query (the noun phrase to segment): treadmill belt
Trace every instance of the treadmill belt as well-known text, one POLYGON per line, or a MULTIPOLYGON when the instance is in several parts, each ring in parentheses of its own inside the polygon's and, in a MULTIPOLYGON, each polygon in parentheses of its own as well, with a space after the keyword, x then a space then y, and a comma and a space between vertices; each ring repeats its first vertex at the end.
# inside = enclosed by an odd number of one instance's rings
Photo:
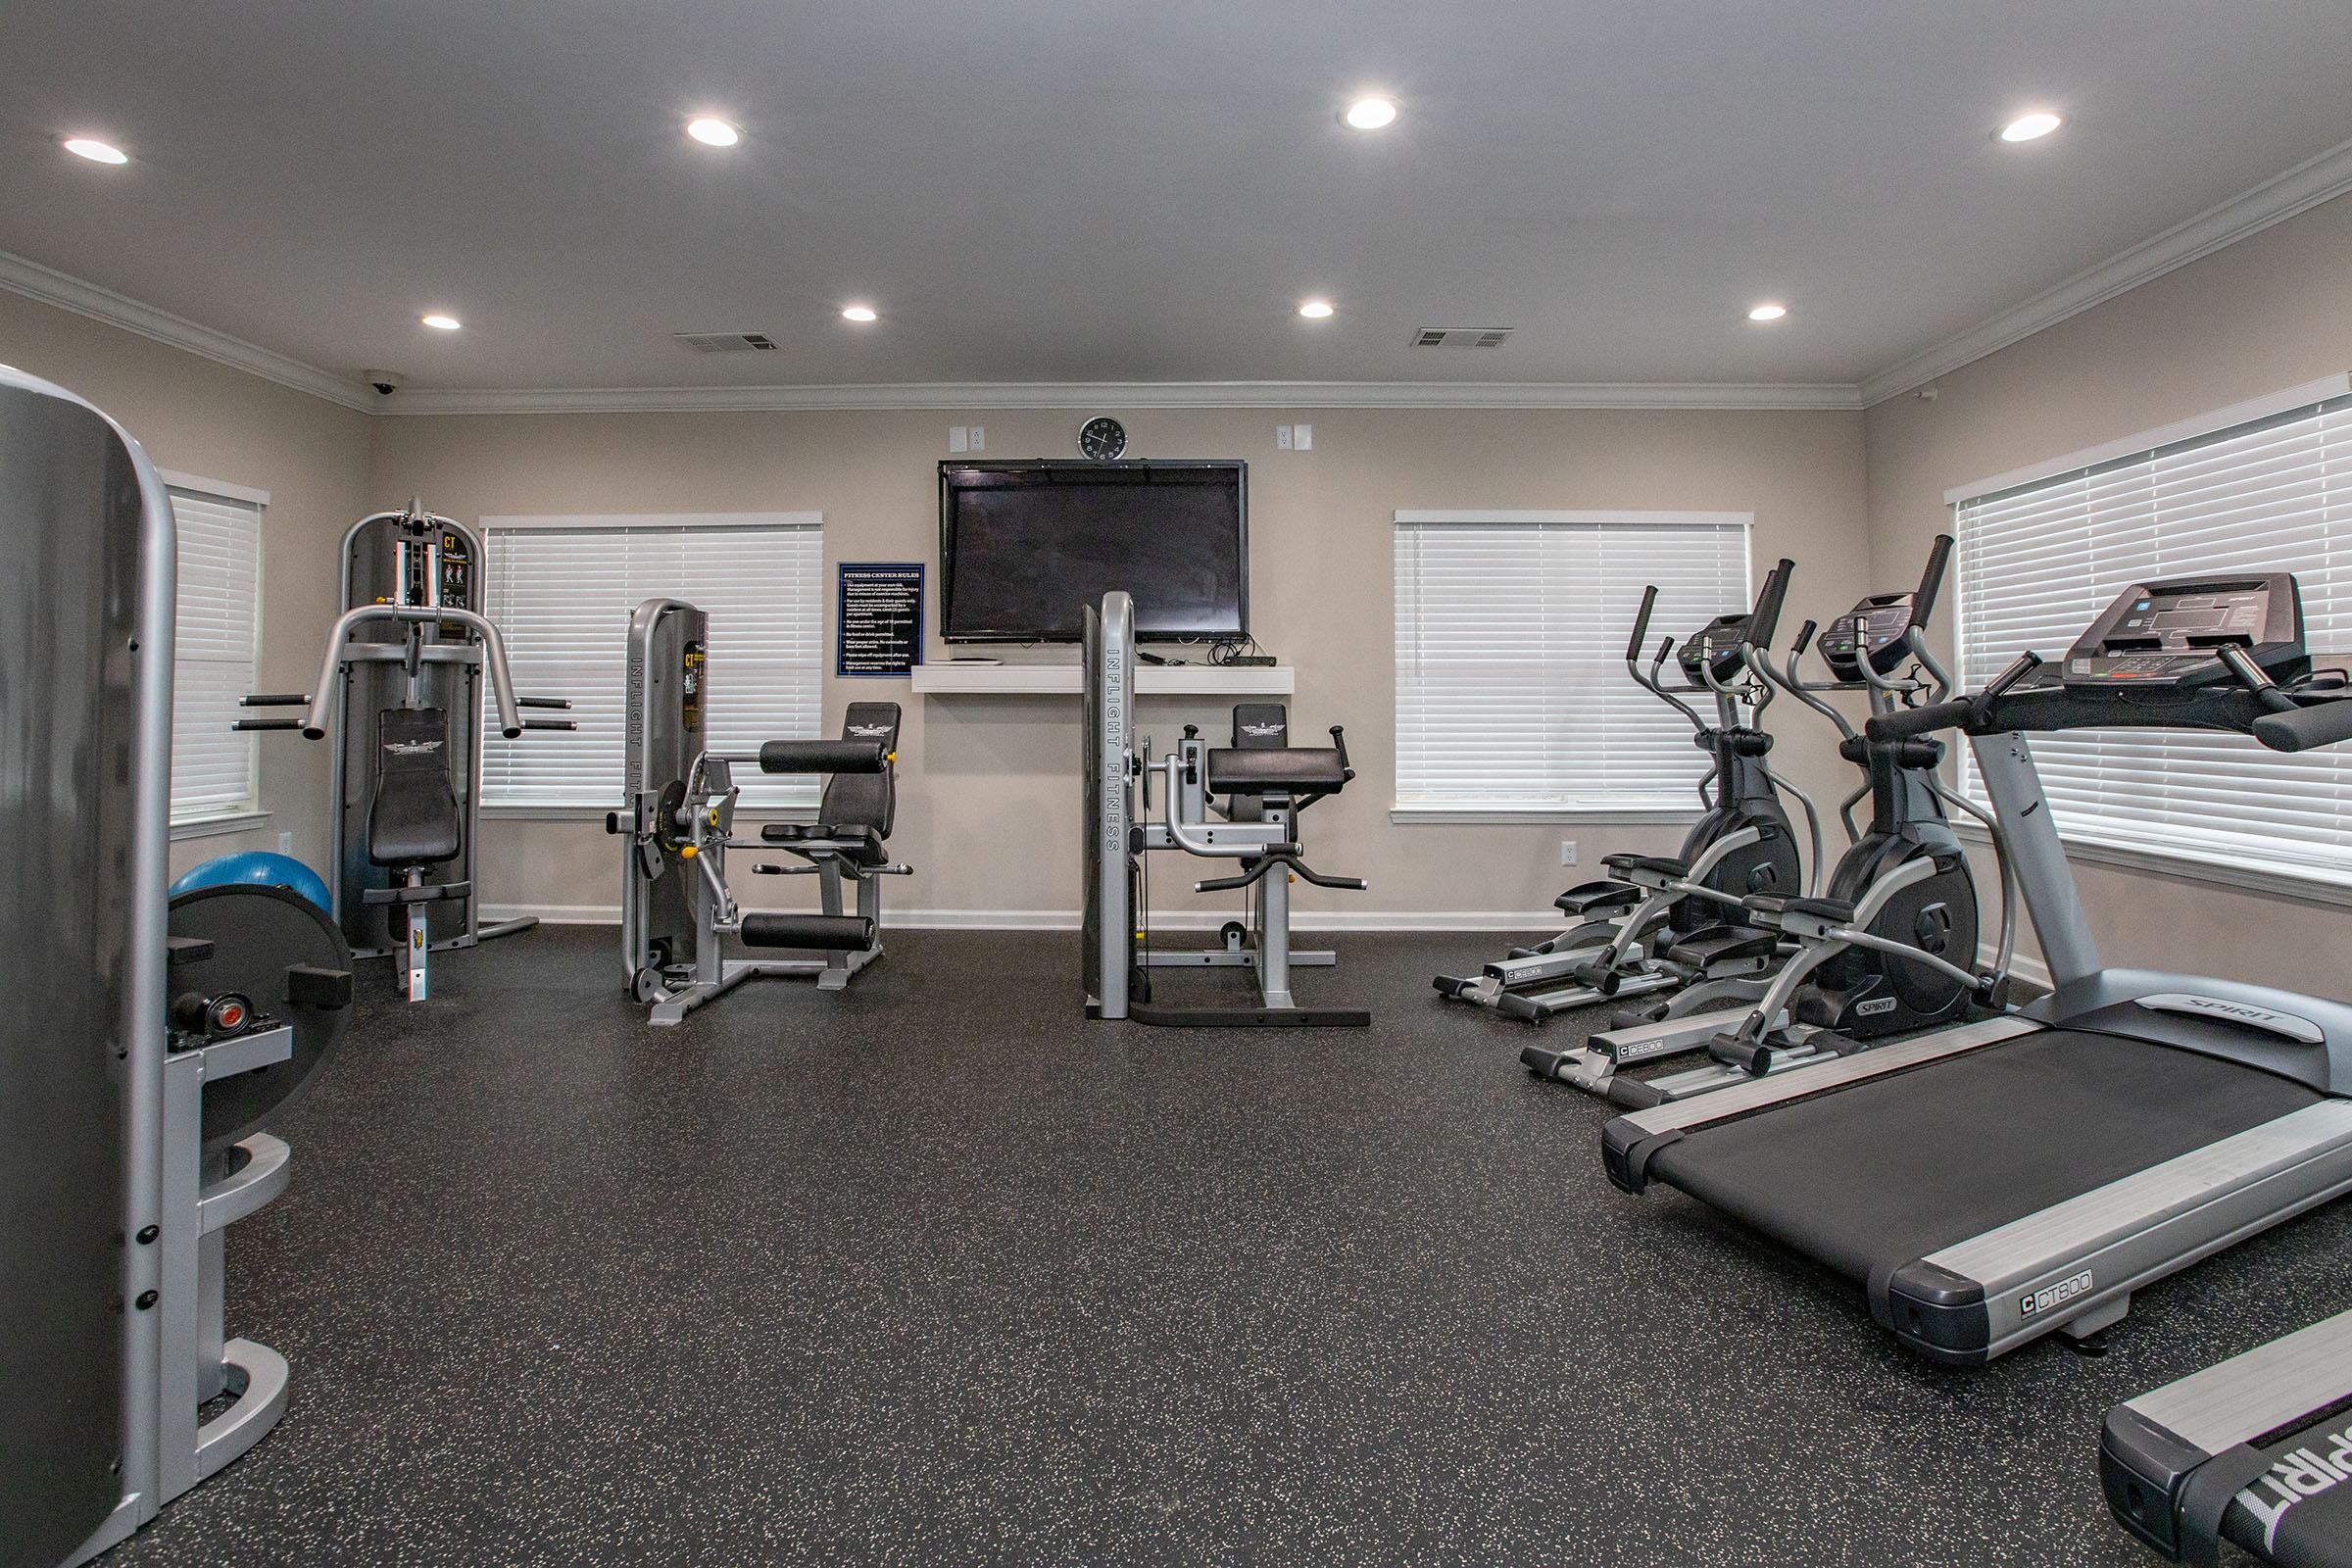
POLYGON ((2135 1039, 2052 1029, 1728 1123, 1702 1127, 1654 1154, 1648 1172, 1863 1285, 1877 1266, 1896 1267, 2062 1200, 2320 1102, 2317 1091, 2266 1072, 2135 1039))

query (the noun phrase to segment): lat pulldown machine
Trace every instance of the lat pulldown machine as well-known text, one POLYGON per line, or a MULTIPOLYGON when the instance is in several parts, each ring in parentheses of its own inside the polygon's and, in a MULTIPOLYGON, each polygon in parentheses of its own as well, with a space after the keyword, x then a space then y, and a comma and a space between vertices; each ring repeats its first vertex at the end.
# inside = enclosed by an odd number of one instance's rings
POLYGON ((1084 787, 1086 817, 1083 935, 1087 1017, 1168 1025, 1366 1027, 1370 1015, 1362 1009, 1299 1008, 1291 997, 1290 970, 1294 965, 1331 965, 1335 954, 1291 950, 1289 883, 1294 875, 1317 886, 1361 891, 1365 881, 1317 873, 1302 861, 1298 830, 1298 813, 1352 780, 1341 727, 1331 727, 1332 748, 1294 748, 1288 745, 1287 713, 1280 704, 1237 705, 1232 747, 1211 748, 1188 725, 1179 746, 1156 764, 1148 764, 1150 743, 1133 731, 1137 657, 1132 598, 1114 590, 1084 616, 1084 787), (1142 863, 1148 852, 1173 849, 1203 858, 1236 857, 1240 874, 1196 882, 1199 892, 1245 891, 1250 896, 1250 919, 1226 923, 1221 947, 1204 951, 1152 951, 1147 944, 1142 863), (1177 1008, 1150 1005, 1150 967, 1229 967, 1254 969, 1261 1003, 1254 1008, 1177 1008), (1149 821, 1150 781, 1155 772, 1162 781, 1164 816, 1149 821))
POLYGON ((625 836, 622 916, 624 982, 656 1026, 676 1026, 689 1012, 754 977, 813 976, 821 990, 838 990, 881 953, 881 876, 910 874, 911 867, 891 861, 886 845, 895 817, 895 767, 901 713, 896 702, 850 703, 840 740, 768 741, 754 752, 714 752, 706 743, 709 615, 690 603, 667 598, 645 601, 632 614, 627 653, 626 811, 608 814, 607 831, 625 836), (827 781, 815 824, 769 822, 756 842, 733 838, 737 765, 755 765, 765 774, 825 774, 827 781), (741 911, 725 878, 726 852, 765 846, 799 858, 802 865, 755 864, 754 874, 818 876, 821 913, 741 911), (747 947, 813 952, 817 958, 741 958, 725 955, 730 934, 747 947), (844 914, 844 883, 856 885, 857 913, 844 914))
POLYGON ((517 710, 568 710, 567 700, 515 697, 500 633, 482 612, 478 541, 469 529, 412 501, 406 510, 363 517, 344 536, 342 613, 329 632, 317 683, 310 694, 256 694, 243 698, 242 707, 304 707, 305 717, 239 720, 238 730, 296 730, 312 741, 335 735, 331 785, 334 851, 327 870, 335 916, 357 958, 397 955, 396 979, 408 1002, 427 999, 429 952, 466 948, 535 925, 532 916, 481 925, 472 874, 479 820, 483 673, 486 667, 503 736, 576 727, 570 720, 520 718, 517 710))

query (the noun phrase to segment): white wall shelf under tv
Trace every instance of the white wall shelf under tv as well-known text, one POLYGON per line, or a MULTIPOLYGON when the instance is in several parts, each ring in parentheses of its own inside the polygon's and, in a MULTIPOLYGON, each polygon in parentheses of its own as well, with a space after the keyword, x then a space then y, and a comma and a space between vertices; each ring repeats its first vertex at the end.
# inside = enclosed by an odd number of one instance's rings
MULTIPOLYGON (((917 665, 912 672, 912 692, 928 696, 1033 695, 1037 694, 1078 696, 1082 694, 1082 671, 1078 663, 962 663, 941 661, 917 665)), ((1256 697, 1285 697, 1295 693, 1295 666, 1223 666, 1203 664, 1163 665, 1140 664, 1136 672, 1139 695, 1256 697)))

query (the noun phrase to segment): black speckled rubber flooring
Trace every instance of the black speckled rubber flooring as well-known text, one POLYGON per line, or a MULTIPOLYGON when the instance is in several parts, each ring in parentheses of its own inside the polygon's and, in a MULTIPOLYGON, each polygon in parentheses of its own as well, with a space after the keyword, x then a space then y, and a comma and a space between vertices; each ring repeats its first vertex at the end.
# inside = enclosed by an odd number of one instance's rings
MULTIPOLYGON (((279 1130, 296 1148, 291 1191, 230 1235, 230 1329, 278 1347, 295 1366, 292 1409, 275 1435, 106 1560, 119 1564, 2130 1564, 2148 1560, 2108 1523, 2094 1477, 2103 1406, 2348 1304, 2352 1208, 2324 1211, 2146 1292, 2101 1360, 2046 1341, 1978 1372, 1937 1368, 1902 1353, 1837 1285, 1665 1189, 1635 1200, 1606 1186, 1596 1152, 1605 1106, 1517 1068, 1524 1026, 1438 1001, 1427 980, 1500 946, 1476 935, 1341 937, 1342 969, 1302 974, 1300 999, 1373 1005, 1371 1031, 1172 1031, 1081 1022, 1073 934, 902 932, 847 995, 757 982, 663 1033, 622 998, 612 931, 546 929, 435 960, 436 1000, 401 1007, 379 963, 364 970, 364 1015, 279 1130)), ((1219 999, 1238 975, 1160 974, 1163 998, 1219 999)))

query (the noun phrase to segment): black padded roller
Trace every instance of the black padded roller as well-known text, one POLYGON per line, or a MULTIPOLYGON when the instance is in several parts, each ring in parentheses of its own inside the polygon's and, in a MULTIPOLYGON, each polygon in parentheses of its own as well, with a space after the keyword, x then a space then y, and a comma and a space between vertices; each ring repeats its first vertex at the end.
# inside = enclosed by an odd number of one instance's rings
POLYGON ((884 744, 874 740, 816 740, 771 741, 761 745, 758 759, 762 772, 772 774, 828 773, 878 773, 883 770, 887 754, 884 744))
POLYGON ((864 952, 875 946, 877 923, 861 916, 760 912, 743 915, 739 938, 746 947, 812 950, 828 952, 864 952))
POLYGON ((203 1147, 214 1152, 267 1126, 341 1037, 349 1018, 351 957, 339 927, 308 901, 286 889, 241 884, 190 890, 170 901, 170 936, 208 944, 205 956, 173 965, 171 983, 173 994, 217 995, 231 992, 248 997, 261 1011, 291 1024, 295 1033, 290 1060, 206 1084, 203 1097, 203 1147))

